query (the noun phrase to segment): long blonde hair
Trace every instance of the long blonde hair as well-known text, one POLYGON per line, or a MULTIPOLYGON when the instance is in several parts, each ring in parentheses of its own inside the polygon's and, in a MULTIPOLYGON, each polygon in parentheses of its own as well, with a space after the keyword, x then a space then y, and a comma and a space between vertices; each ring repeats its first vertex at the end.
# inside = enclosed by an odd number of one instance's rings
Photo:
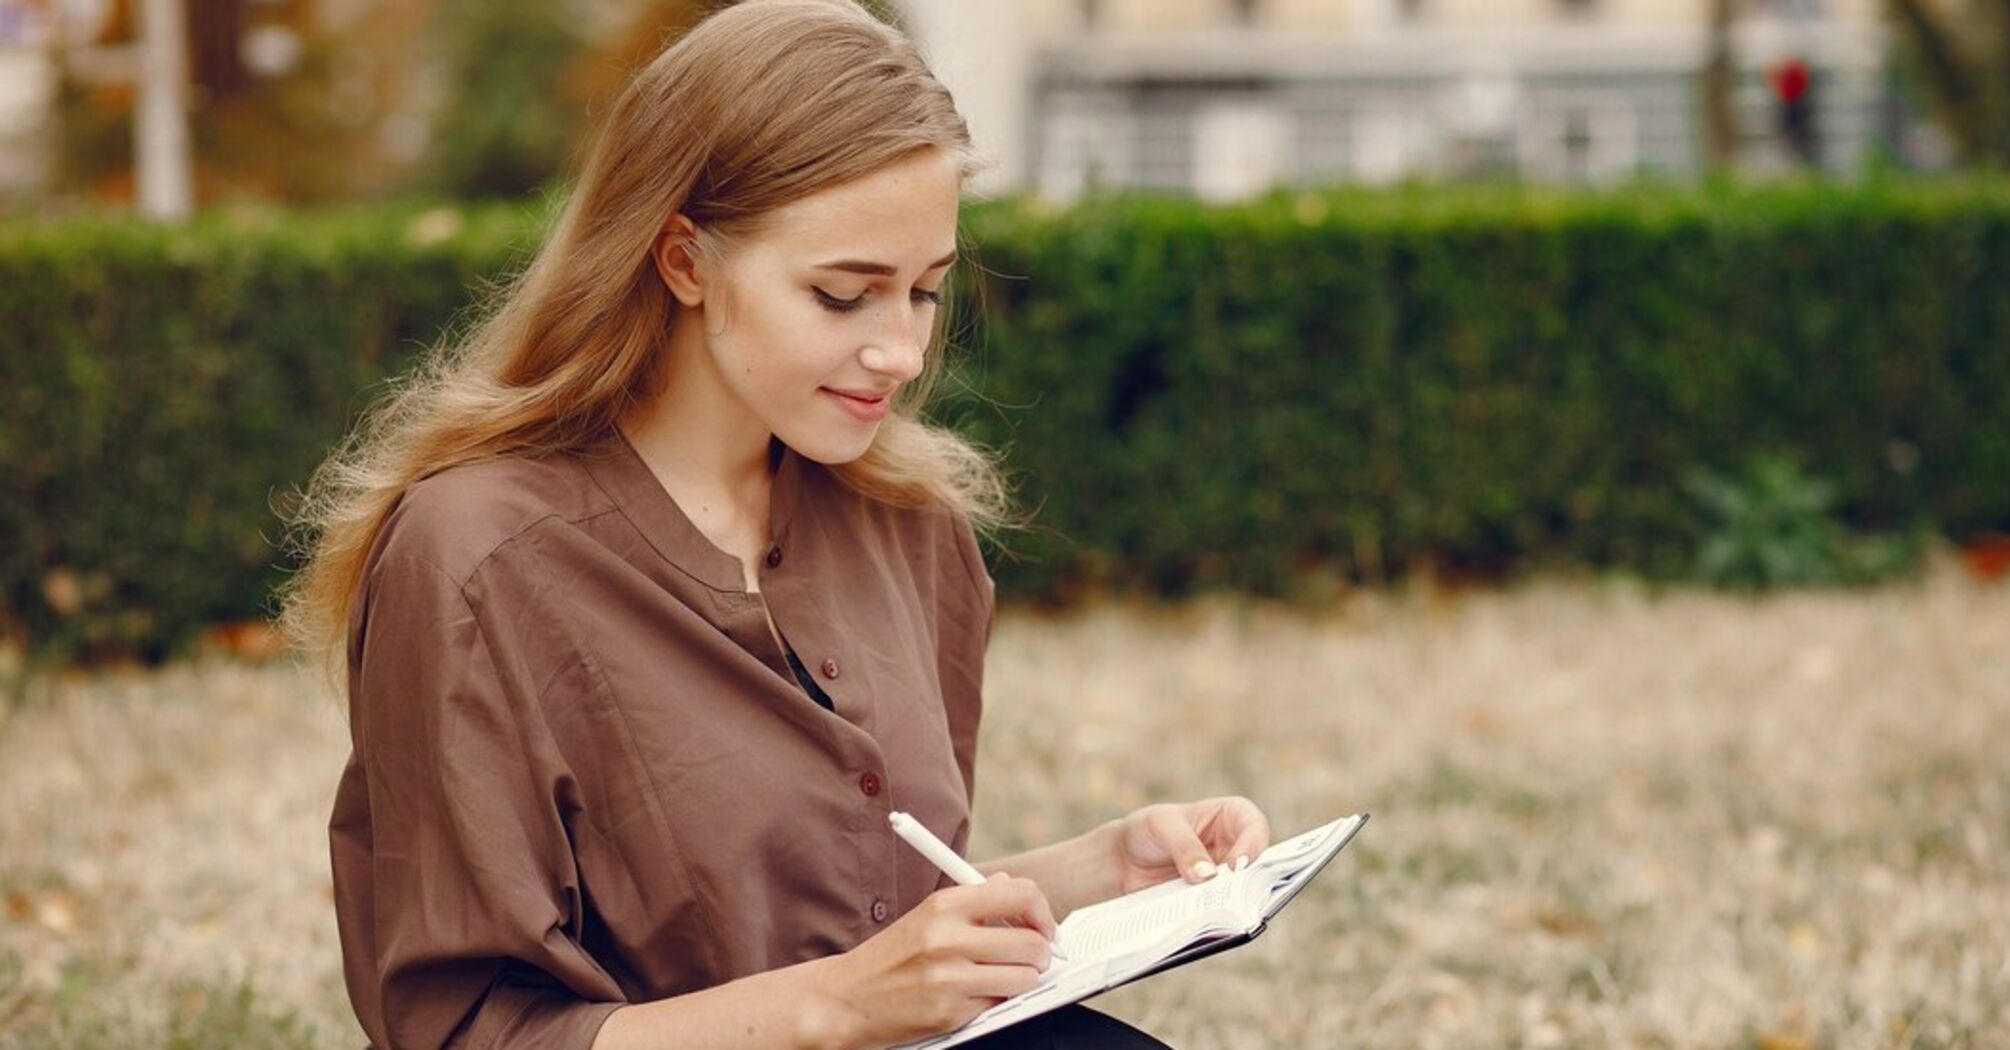
MULTIPOLYGON (((278 626, 295 651, 319 662, 340 694, 349 608, 370 550, 387 514, 409 483, 451 466, 515 454, 576 448, 606 434, 628 407, 651 399, 672 312, 678 307, 649 260, 652 242, 668 216, 681 211, 697 225, 704 254, 722 254, 762 229, 761 218, 779 207, 929 147, 951 153, 965 178, 981 169, 953 100, 905 37, 846 0, 748 0, 706 18, 637 73, 605 116, 567 203, 532 262, 496 292, 463 338, 443 342, 377 403, 320 465, 288 513, 289 548, 304 555, 303 567, 281 586, 278 626)), ((920 416, 943 355, 932 351, 864 456, 832 469, 848 486, 869 497, 903 506, 943 505, 960 511, 985 531, 1006 522, 1008 496, 991 455, 920 416)), ((942 343, 947 319, 940 316, 931 343, 942 343)))

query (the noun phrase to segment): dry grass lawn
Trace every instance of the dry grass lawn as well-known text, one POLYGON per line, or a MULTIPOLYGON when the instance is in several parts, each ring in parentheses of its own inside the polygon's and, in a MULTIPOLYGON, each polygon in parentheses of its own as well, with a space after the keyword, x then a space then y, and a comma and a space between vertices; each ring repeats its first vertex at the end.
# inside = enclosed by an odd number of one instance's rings
MULTIPOLYGON (((975 852, 983 856, 1073 832, 1143 802, 1239 791, 1260 801, 1283 833, 1359 809, 1375 815, 1357 842, 1252 946, 1105 996, 1096 1003, 1182 1047, 1450 1048, 1664 1047, 1863 1050, 2010 1047, 2010 586, 1975 584, 1944 565, 1917 582, 1866 592, 1795 593, 1754 600, 1595 581, 1534 583, 1498 593, 1361 595, 1323 614, 1213 601, 1164 610, 1104 607, 1054 618, 1008 612, 993 637, 975 852)), ((108 673, 45 685, 0 726, 0 1045, 361 1046, 341 988, 326 874, 325 818, 347 737, 332 702, 296 670, 206 660, 151 674, 108 673)))

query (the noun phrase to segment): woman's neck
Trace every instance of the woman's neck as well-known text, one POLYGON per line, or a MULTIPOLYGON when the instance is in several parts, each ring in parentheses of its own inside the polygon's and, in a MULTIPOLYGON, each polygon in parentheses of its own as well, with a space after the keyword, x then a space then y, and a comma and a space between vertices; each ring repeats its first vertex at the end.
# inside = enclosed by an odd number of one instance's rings
MULTIPOLYGON (((671 368, 655 401, 630 412, 620 423, 631 444, 691 521, 717 546, 743 558, 763 552, 768 540, 770 495, 774 470, 773 437, 700 362, 695 367, 671 368)), ((672 361, 692 361, 696 355, 677 353, 673 346, 665 354, 672 361)))
POLYGON ((636 407, 628 433, 645 441, 671 471, 696 486, 722 492, 748 493, 765 490, 770 471, 771 432, 766 425, 745 405, 719 373, 717 362, 707 346, 703 307, 678 311, 662 347, 654 401, 636 407))

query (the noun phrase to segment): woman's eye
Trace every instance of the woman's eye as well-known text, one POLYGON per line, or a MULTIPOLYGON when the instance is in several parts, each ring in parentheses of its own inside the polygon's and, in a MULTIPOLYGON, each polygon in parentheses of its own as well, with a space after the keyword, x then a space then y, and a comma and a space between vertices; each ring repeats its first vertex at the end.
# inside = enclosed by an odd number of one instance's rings
POLYGON ((834 296, 820 288, 813 287, 813 292, 821 303, 828 308, 836 312, 845 313, 855 310, 862 305, 864 297, 863 293, 851 299, 842 299, 834 296))
MULTIPOLYGON (((818 299, 826 308, 839 313, 849 313, 861 307, 865 299, 865 292, 851 299, 844 299, 834 296, 820 288, 813 286, 812 290, 818 299)), ((933 305, 939 305, 942 293, 940 289, 932 290, 915 289, 913 295, 918 300, 933 305)))

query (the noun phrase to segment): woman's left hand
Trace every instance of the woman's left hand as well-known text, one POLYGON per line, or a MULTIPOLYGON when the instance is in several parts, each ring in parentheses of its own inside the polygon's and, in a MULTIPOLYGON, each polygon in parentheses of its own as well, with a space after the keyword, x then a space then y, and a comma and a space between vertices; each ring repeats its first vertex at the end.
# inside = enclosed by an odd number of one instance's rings
POLYGON ((1158 803, 1138 809, 1121 819, 1118 837, 1119 892, 1126 893, 1179 876, 1196 883, 1212 876, 1217 866, 1231 866, 1244 856, 1251 861, 1270 844, 1270 827, 1265 816, 1252 800, 1238 796, 1226 796, 1185 803, 1158 803))

